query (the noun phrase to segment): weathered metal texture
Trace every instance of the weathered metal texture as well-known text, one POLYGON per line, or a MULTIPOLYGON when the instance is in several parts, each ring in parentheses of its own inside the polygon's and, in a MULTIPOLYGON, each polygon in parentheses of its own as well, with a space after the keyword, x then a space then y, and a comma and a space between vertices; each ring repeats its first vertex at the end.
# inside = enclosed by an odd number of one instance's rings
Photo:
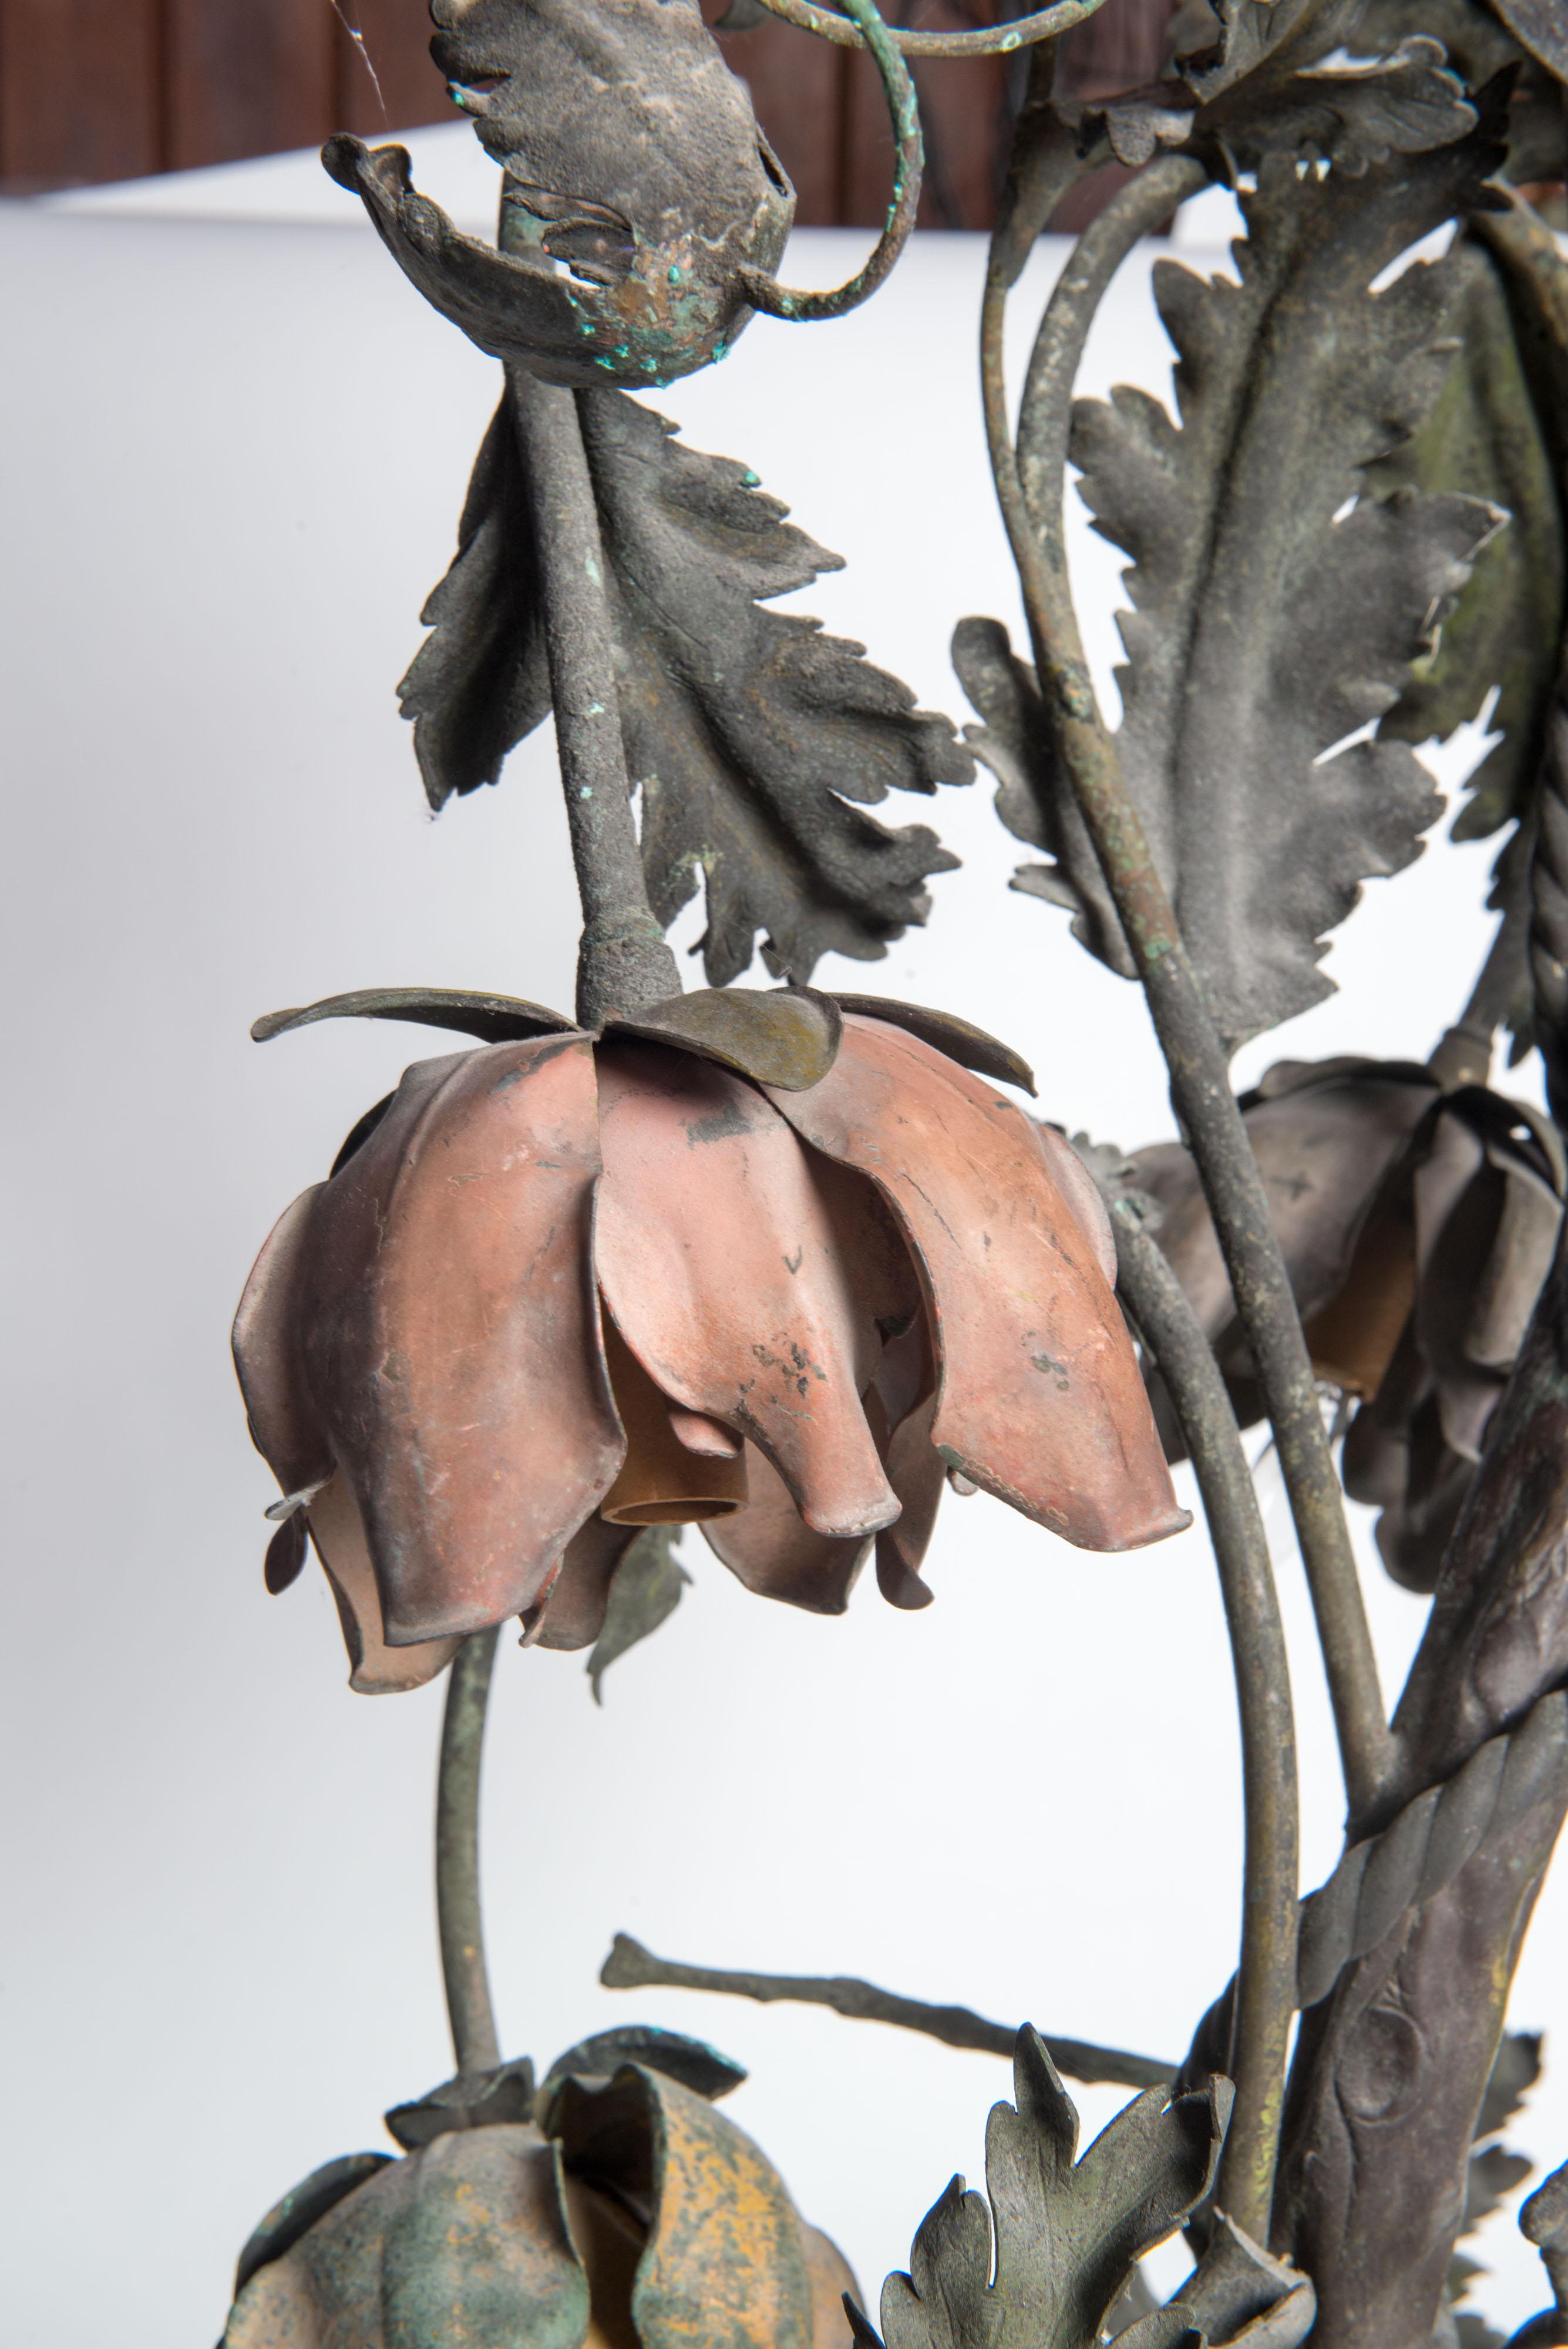
POLYGON ((1568 2164, 1553 2172, 1525 2203, 1520 2214, 1520 2230, 1539 2250, 1553 2292, 1554 2307, 1530 2320, 1511 2339, 1508 2349, 1561 2349, 1568 2340, 1568 2164))
POLYGON ((498 251, 465 235, 410 182, 408 151, 337 136, 322 153, 331 176, 360 196, 383 241, 420 292, 489 354, 524 364, 555 384, 663 384, 722 357, 751 317, 742 271, 775 269, 794 215, 794 191, 757 126, 743 85, 730 72, 693 0, 437 0, 432 53, 488 151, 504 169, 498 251))
POLYGON ((524 2323, 529 2349, 580 2349, 589 2332, 589 2290, 567 2230, 556 2150, 529 2124, 442 2134, 420 2151, 386 2166, 344 2198, 282 2255, 261 2268, 236 2298, 223 2337, 223 2349, 401 2349, 413 2341, 439 2349, 515 2349, 524 2323))
POLYGON ((389 1645, 385 1636, 382 1601, 362 1517, 347 1475, 340 1468, 313 1498, 304 1513, 313 1544, 335 1599, 350 1666, 349 1687, 359 1693, 402 1692, 428 1683, 449 1665, 462 1641, 459 1636, 447 1636, 396 1646, 389 1645))
POLYGON ((621 1332, 662 1391, 680 1404, 732 1425, 774 1459, 808 1526, 823 1535, 858 1537, 892 1521, 898 1511, 858 1402, 879 1360, 880 1339, 850 1279, 831 1209, 790 1129, 755 1088, 684 1055, 612 1043, 599 1048, 601 1141, 605 1169, 598 1199, 596 1253, 600 1285, 621 1332))
MULTIPOLYGON (((1230 2115, 1230 2083, 1220 2078, 1175 2099, 1160 2086, 1123 2109, 1076 2162, 1078 2116, 1037 2033, 1026 2025, 1016 2036, 1013 2106, 993 2106, 985 2136, 988 2201, 955 2178, 914 2237, 909 2271, 887 2278, 879 2316, 886 2349, 992 2349, 996 2342, 1028 2342, 1038 2349, 1093 2349, 1105 2320, 1141 2254, 1171 2233, 1210 2189, 1230 2115)), ((1147 2343, 1175 2345, 1187 2329, 1179 2320, 1147 2343)), ((869 2349, 878 2337, 857 2311, 857 2342, 869 2349)))
POLYGON ((777 2173, 749 2137, 701 2096, 648 2067, 627 2064, 603 2085, 574 2078, 564 2085, 551 2119, 567 2171, 629 2197, 651 2199, 651 2219, 631 2294, 630 2315, 643 2349, 701 2342, 706 2349, 812 2349, 813 2291, 798 2216, 777 2173))
POLYGON ((728 1517, 747 1505, 747 1474, 740 1445, 723 1427, 700 1412, 672 1413, 664 1396, 607 1318, 603 1335, 616 1409, 627 1438, 626 1455, 613 1483, 599 1503, 600 1514, 611 1526, 639 1527, 702 1522, 728 1517))
POLYGON ((616 1573, 639 1530, 633 1526, 608 1525, 597 1514, 589 1517, 564 1550, 560 1574, 545 1596, 534 1642, 544 1649, 574 1650, 593 1646, 601 1633, 616 1573))
MULTIPOLYGON (((1511 1373, 1555 1247, 1563 1185, 1561 1144, 1535 1112, 1473 1085, 1442 1095, 1433 1071, 1411 1064, 1345 1060, 1317 1064, 1280 1063, 1241 1103, 1246 1129, 1267 1183, 1272 1213, 1318 1375, 1362 1402, 1345 1441, 1343 1475, 1351 1496, 1381 1508, 1376 1537, 1390 1574, 1408 1588, 1429 1590, 1472 1477, 1489 1421, 1511 1373)), ((1179 1144, 1135 1153, 1132 1178, 1163 1210, 1157 1235, 1210 1334, 1243 1424, 1262 1416, 1262 1400, 1192 1161, 1179 1144)), ((1156 1402, 1171 1456, 1179 1457, 1179 1435, 1158 1392, 1156 1402)))
POLYGON ((1080 1546, 1115 1550, 1158 1539, 1183 1526, 1129 1341, 1095 1246, 1054 1181, 1035 1131, 1022 1112, 912 1036, 850 1014, 838 1061, 820 1085, 805 1093, 769 1095, 803 1137, 826 1154, 870 1175, 889 1203, 922 1269, 936 1335, 940 1382, 932 1440, 948 1465, 1080 1546))

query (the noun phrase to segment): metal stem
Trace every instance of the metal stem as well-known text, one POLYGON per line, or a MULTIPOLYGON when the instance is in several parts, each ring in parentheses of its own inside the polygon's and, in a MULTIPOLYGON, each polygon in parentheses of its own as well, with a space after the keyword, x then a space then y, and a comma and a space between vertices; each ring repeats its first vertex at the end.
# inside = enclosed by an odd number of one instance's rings
MULTIPOLYGON (((821 2005, 849 2019, 875 2020, 919 2032, 956 2048, 1012 2057, 1018 2027, 991 2022, 964 2007, 933 2005, 894 1994, 857 1978, 763 1974, 693 1966, 657 1957, 629 1936, 618 1933, 598 1977, 602 1985, 614 1989, 659 1986, 744 1996, 759 2002, 790 2002, 821 2005)), ((1044 2042, 1059 2072, 1085 2083, 1102 2082, 1141 2089, 1172 2082, 1179 2068, 1172 2063, 1052 2035, 1044 2042)))
POLYGON ((456 2065, 459 2074, 492 2069, 501 2061, 485 1961, 480 1879, 479 1815, 482 1754, 488 1696, 499 1633, 498 1626, 469 1636, 452 1662, 442 1728, 436 1808, 436 1895, 442 1972, 456 2065))
MULTIPOLYGON (((947 57, 1009 55, 1023 47, 1051 39, 1097 12, 1106 0, 1055 0, 1055 5, 1010 22, 964 32, 915 32, 895 27, 890 36, 899 50, 908 56, 947 57)), ((761 0, 771 14, 839 46, 860 47, 864 37, 852 13, 838 15, 815 5, 813 0, 761 0)))
POLYGON ((1262 1519, 1234 1413, 1211 1349, 1176 1274, 1130 1202, 1113 1206, 1119 1288, 1162 1374, 1182 1427, 1203 1501, 1219 1576, 1231 1651, 1241 1729, 1245 1835, 1242 1918, 1231 2064, 1237 2093, 1215 2196, 1221 2208, 1257 2241, 1268 2241, 1291 2024, 1296 1999, 1299 1858, 1299 1796, 1288 1655, 1262 1519))
POLYGON ((559 761, 584 922, 577 972, 577 1017, 584 1027, 597 1028, 611 1013, 630 1011, 681 992, 678 968, 650 906, 630 804, 597 509, 574 394, 509 366, 506 378, 535 522, 545 611, 546 641, 559 761))
MULTIPOLYGON (((1037 471, 1031 512, 1012 441, 1003 375, 1002 330, 1011 250, 1000 228, 981 313, 981 393, 997 492, 1020 580, 1054 743, 1085 817, 1140 977, 1169 1073, 1172 1102, 1199 1168, 1274 1431, 1322 1646, 1353 1824, 1373 1813, 1389 1767, 1390 1742, 1365 1607, 1308 1351, 1272 1220, 1266 1192, 1231 1091, 1227 1059, 1180 937, 1175 914, 1093 691, 1071 595, 1061 520, 1062 476, 1037 471)), ((1165 158, 1120 193, 1096 221, 1084 272, 1070 262, 1044 321, 1035 365, 1058 389, 1074 376, 1099 291, 1150 220, 1163 217, 1186 173, 1185 158, 1165 158)), ((1037 447, 1064 446, 1064 427, 1040 426, 1037 447)))

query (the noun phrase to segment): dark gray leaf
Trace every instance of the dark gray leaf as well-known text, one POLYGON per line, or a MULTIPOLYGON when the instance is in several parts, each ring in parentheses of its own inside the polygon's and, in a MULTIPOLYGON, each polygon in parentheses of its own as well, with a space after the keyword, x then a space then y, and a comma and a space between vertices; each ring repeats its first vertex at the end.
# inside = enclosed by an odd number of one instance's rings
POLYGON ((775 989, 725 988, 696 990, 646 1007, 634 1017, 607 1020, 606 1034, 624 1033, 676 1045, 747 1076, 755 1082, 791 1091, 805 1090, 820 1081, 835 1062, 842 1038, 842 1019, 834 998, 805 988, 775 989))
POLYGON ((438 2137, 477 2128, 514 2126, 532 2121, 535 2097, 535 2075, 532 2061, 524 2056, 480 2072, 462 2073, 418 2098, 391 2108, 384 2117, 389 2135, 407 2152, 432 2143, 438 2137))
POLYGON ((682 1588, 691 1579, 672 1555, 680 1528, 652 1526, 639 1533, 616 1568, 602 1629, 586 1664, 596 1702, 602 1703, 601 1681, 611 1663, 659 1628, 679 1605, 682 1588))
POLYGON ((492 1043, 573 1030, 575 1023, 564 1015, 526 1000, 468 990, 429 988, 375 988, 356 990, 263 1016, 251 1025, 251 1039, 261 1041, 323 1019, 345 1017, 373 1018, 451 1030, 492 1043))
POLYGON ((1526 812, 1543 751, 1545 712, 1558 658, 1564 600, 1564 532, 1555 472, 1515 336, 1507 293, 1496 264, 1471 243, 1453 255, 1463 288, 1454 324, 1463 338, 1460 354, 1426 424, 1412 440, 1376 465, 1368 476, 1376 490, 1397 486, 1472 494, 1509 511, 1510 525, 1483 547, 1434 655, 1415 664, 1400 699, 1379 724, 1379 739, 1417 743, 1447 736, 1477 715, 1493 685, 1499 691, 1488 729, 1502 735, 1467 781, 1468 799, 1453 827, 1456 839, 1483 836, 1526 812))
POLYGON ((421 621, 434 632, 415 657, 399 687, 402 714, 413 721, 415 748, 428 799, 437 811, 452 797, 497 781, 505 754, 550 712, 551 696, 540 603, 538 568, 521 454, 504 397, 476 459, 460 524, 458 554, 421 610, 421 621))
POLYGON ((1311 67, 1284 80, 1264 112, 1244 111, 1232 125, 1223 101, 1206 115, 1203 126, 1224 137, 1238 160, 1254 161, 1266 147, 1317 155, 1355 176, 1395 154, 1416 154, 1464 138, 1477 119, 1461 79, 1450 70, 1441 42, 1418 35, 1404 40, 1388 55, 1352 66, 1311 67))
POLYGON ((1297 2267, 1273 2255, 1220 2212, 1199 2265, 1173 2297, 1171 2307, 1186 2313, 1206 2343, 1248 2344, 1248 2349, 1295 2349, 1310 2332, 1317 2311, 1314 2286, 1297 2267))
POLYGON ((1012 653, 1005 626, 992 618, 970 617, 959 621, 952 640, 952 660, 960 680, 984 723, 964 730, 973 751, 997 778, 996 812, 1013 835, 1047 852, 1051 864, 1021 867, 1012 879, 1013 888, 1074 910, 1073 935, 1125 978, 1136 976, 1086 826, 1057 765, 1045 721, 1034 668, 1012 653))
MULTIPOLYGON (((1173 2097, 1167 2089, 1151 2090, 1123 2109, 1075 2166, 1078 2117, 1038 2034, 1026 2026, 1014 2043, 1015 2106, 993 2106, 987 2130, 987 2178, 995 2241, 994 2283, 984 2203, 955 2179, 922 2225, 914 2243, 909 2273, 888 2278, 880 2308, 887 2349, 1090 2349, 1142 2253, 1171 2233, 1210 2189, 1231 2106, 1230 2083, 1212 2079, 1204 2091, 1173 2097)), ((1155 2329, 1159 2349, 1185 2337, 1185 2322, 1155 2329)))
POLYGON ((929 909, 923 879, 956 862, 923 825, 893 833, 862 811, 894 789, 922 791, 971 780, 972 762, 946 719, 916 710, 909 689, 863 659, 863 647, 823 635, 815 623, 761 607, 840 563, 783 518, 785 512, 738 463, 686 450, 663 420, 621 394, 583 393, 578 405, 604 531, 618 644, 622 721, 630 774, 642 792, 644 858, 655 914, 668 924, 706 875, 709 925, 702 947, 710 983, 722 987, 748 966, 760 930, 772 968, 801 984, 828 949, 872 959, 929 909))
POLYGON ((1560 80, 1568 81, 1568 17, 1560 0, 1490 0, 1496 14, 1526 50, 1560 80))
POLYGON ((652 2025, 629 2025, 608 2029, 574 2045, 553 2063, 540 2087, 540 2106, 566 2078, 611 2076, 625 2064, 639 2064, 673 2078, 698 2095, 712 2102, 734 2091, 748 2076, 745 2069, 704 2042, 652 2025))
POLYGON ((1500 151, 1488 130, 1455 146, 1351 177, 1302 178, 1283 157, 1266 160, 1246 208, 1250 240, 1236 249, 1241 285, 1158 264, 1156 295, 1179 356, 1179 429, 1155 400, 1134 389, 1076 409, 1072 453, 1098 529, 1135 557, 1124 636, 1122 762, 1211 1006, 1231 1048, 1333 991, 1318 968, 1328 932, 1352 910, 1365 878, 1408 864, 1442 805, 1408 747, 1383 741, 1334 747, 1393 704, 1500 517, 1491 507, 1461 496, 1366 496, 1362 470, 1419 426, 1442 387, 1454 350, 1445 336, 1457 281, 1446 264, 1412 265, 1376 296, 1371 282, 1455 210, 1473 203, 1500 151))

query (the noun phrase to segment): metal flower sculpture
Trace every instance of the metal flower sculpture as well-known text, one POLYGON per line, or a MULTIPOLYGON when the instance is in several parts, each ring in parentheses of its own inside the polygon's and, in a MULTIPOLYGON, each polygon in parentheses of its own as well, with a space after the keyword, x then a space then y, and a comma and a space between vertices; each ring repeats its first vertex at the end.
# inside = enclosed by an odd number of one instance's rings
POLYGON ((681 2349, 698 2325, 722 2322, 734 2349, 834 2349, 844 2334, 842 2296, 858 2286, 834 2243, 801 2220, 778 2174, 753 2141, 712 2105, 746 2077, 742 2068, 678 2033, 633 2029, 602 2033, 560 2057, 536 2089, 528 2059, 460 2077, 386 2117, 404 2158, 372 2152, 344 2157, 314 2172, 266 2214, 242 2251, 223 2349, 396 2349, 409 2342, 461 2341, 469 2349, 514 2349, 523 2343, 565 2349, 637 2342, 644 2349, 681 2349))
MULTIPOLYGON (((1408 1588, 1430 1591, 1555 1250, 1564 1193, 1563 1146, 1549 1120, 1475 1083, 1445 1092, 1430 1066, 1345 1059, 1317 1064, 1279 1063, 1239 1102, 1317 1375, 1356 1406, 1346 1433, 1342 1474, 1350 1496, 1380 1507, 1377 1539, 1390 1573, 1408 1588)), ((1264 1416, 1254 1361, 1191 1155, 1173 1143, 1134 1153, 1127 1177, 1158 1204, 1159 1242, 1196 1309, 1243 1427, 1264 1416)), ((1167 1394, 1156 1402, 1171 1457, 1186 1451, 1167 1394)))
MULTIPOLYGON (((500 997, 386 989, 274 1016, 258 1036, 346 1012, 455 1029, 468 1047, 410 1068, 272 1234, 241 1303, 234 1345, 254 1433, 283 1486, 266 1579, 286 1583, 314 1541, 338 1597, 358 1688, 413 1687, 451 1663, 437 1801, 437 1914, 458 2077, 388 2118, 405 2156, 330 2163, 270 2213, 243 2258, 228 2348, 845 2349, 1092 2349, 1112 2331, 1147 2349, 1426 2349, 1474 2328, 1456 2235, 1520 2174, 1492 2137, 1536 2068, 1502 2033, 1507 1986, 1568 1802, 1568 1268, 1562 1233, 1568 1094, 1568 267, 1543 217, 1568 179, 1562 12, 1541 0, 1225 0, 1177 13, 1169 71, 1155 88, 1059 103, 1052 39, 1097 0, 953 36, 888 28, 872 0, 764 0, 800 26, 872 51, 897 130, 888 230, 849 287, 804 297, 775 282, 791 198, 691 0, 438 0, 438 61, 504 172, 498 250, 467 240, 410 189, 401 150, 327 148, 412 282, 504 367, 505 386, 402 697, 432 807, 502 781, 509 750, 552 715, 583 921, 572 1017, 500 997), (802 1999, 1013 2057, 1016 2102, 992 2114, 985 2203, 953 2182, 880 2299, 881 2340, 756 2149, 708 2109, 733 2067, 646 2031, 578 2047, 543 2083, 499 2056, 478 1893, 479 1762, 498 1626, 608 1662, 674 1603, 670 1528, 692 1522, 749 1588, 834 1614, 870 1551, 895 1605, 924 1604, 920 1569, 943 1482, 979 1486, 1086 1549, 1152 1542, 1180 1524, 1149 1394, 1204 1503, 1236 1688, 1245 1834, 1236 1961, 1180 2063, 1009 2028, 844 1978, 715 1971, 616 1940, 603 1983, 802 1999), (901 53, 1033 43, 984 284, 981 378, 991 464, 1029 625, 1029 662, 994 620, 961 621, 953 657, 981 720, 968 747, 855 646, 767 606, 834 564, 741 464, 691 451, 628 393, 719 357, 753 310, 822 318, 870 292, 914 218, 920 126, 901 53), (999 777, 998 813, 1045 857, 1015 878, 1147 998, 1183 1141, 1111 1169, 1103 1208, 1085 1163, 998 1092, 1023 1065, 949 1014, 810 986, 825 953, 872 960, 931 910, 926 882, 953 863, 931 831, 872 817, 889 792, 963 785, 978 755, 999 777), (1322 958, 1367 881, 1411 864, 1442 801, 1415 747, 1486 713, 1496 734, 1456 830, 1510 833, 1493 878, 1498 936, 1468 1008, 1427 1062, 1282 1063, 1238 1101, 1233 1050, 1330 993, 1322 958), (1241 1429, 1266 1415, 1278 1448, 1334 1715, 1348 1816, 1343 1857, 1303 1902, 1287 1631, 1241 1429), (1072 399, 1094 314, 1132 247, 1212 182, 1241 195, 1233 277, 1157 266, 1176 398, 1072 399), (1066 468, 1131 567, 1117 728, 1092 688, 1064 554, 1066 468), (1434 1599, 1403 1695, 1389 1716, 1343 1501, 1375 1499, 1390 1569, 1434 1599), (1004 369, 1006 302, 1061 199, 1108 162, 1123 176, 1052 287, 1015 410, 1004 369), (1055 2068, 1144 2090, 1085 2155, 1055 2068), (1541 1049, 1550 1120, 1487 1089, 1496 1031, 1541 1049), (1198 2266, 1159 2308, 1134 2262, 1185 2218, 1198 2266), (702 885, 706 989, 683 993, 666 929, 702 885), (1324 1381, 1355 1402, 1339 1475, 1324 1414, 1324 1381), (737 988, 759 948, 777 991, 737 988)), ((1561 2302, 1518 2340, 1563 2339, 1563 2173, 1525 2210, 1561 2302)), ((951 1897, 991 1920, 954 1853, 951 1897)), ((1019 1849, 1040 1849, 1030 1782, 1019 1849)))
POLYGON ((411 187, 407 150, 340 136, 325 151, 332 176, 359 195, 389 250, 424 296, 492 356, 522 363, 551 383, 660 385, 722 357, 752 315, 741 273, 743 264, 771 274, 782 255, 794 210, 794 191, 755 122, 744 88, 729 70, 693 0, 438 0, 433 53, 455 100, 473 119, 486 150, 504 166, 498 250, 461 233, 440 208, 411 187))
MULTIPOLYGON (((1114 1550, 1158 1539, 1188 1522, 1177 1506, 1112 1286, 1116 1262, 1103 1208, 1072 1154, 960 1062, 1028 1078, 1006 1050, 958 1022, 893 1003, 845 1011, 831 997, 789 991, 675 998, 588 1037, 534 1006, 513 1006, 512 1024, 556 1031, 419 1063, 351 1135, 330 1178, 287 1210, 254 1270, 235 1326, 235 1353, 255 1439, 286 1489, 273 1583, 298 1568, 306 1524, 337 1597, 358 1689, 413 1687, 443 1667, 461 1638, 516 1614, 545 1646, 584 1646, 598 1637, 615 1569, 639 1526, 694 1522, 746 1587, 823 1613, 839 1612, 874 1538, 882 1591, 898 1605, 926 1603, 919 1569, 949 1470, 1082 1546, 1114 1550)), ((494 998, 469 1016, 493 1030, 509 1018, 494 998)))

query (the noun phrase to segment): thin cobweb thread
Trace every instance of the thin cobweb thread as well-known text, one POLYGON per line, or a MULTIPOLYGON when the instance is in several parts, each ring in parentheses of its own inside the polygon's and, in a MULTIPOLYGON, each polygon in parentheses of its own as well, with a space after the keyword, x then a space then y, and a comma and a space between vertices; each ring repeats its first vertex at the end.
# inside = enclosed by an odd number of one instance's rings
POLYGON ((329 5, 360 57, 373 87, 378 106, 381 113, 384 124, 390 129, 390 122, 380 82, 361 30, 350 21, 340 0, 329 0, 329 5))

